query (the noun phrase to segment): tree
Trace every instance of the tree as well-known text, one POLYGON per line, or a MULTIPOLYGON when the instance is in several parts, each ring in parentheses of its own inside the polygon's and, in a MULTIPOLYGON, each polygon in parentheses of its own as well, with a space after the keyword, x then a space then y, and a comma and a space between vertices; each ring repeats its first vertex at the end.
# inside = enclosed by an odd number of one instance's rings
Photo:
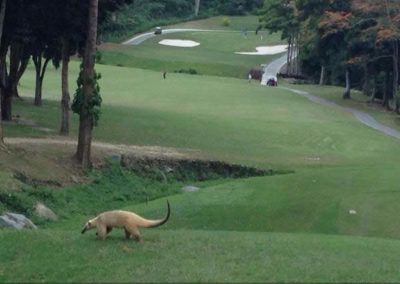
POLYGON ((63 37, 62 42, 62 61, 61 84, 62 93, 61 104, 61 120, 60 135, 69 136, 69 113, 70 107, 69 105, 70 101, 69 86, 68 79, 70 55, 70 42, 67 37, 63 37))
POLYGON ((12 114, 11 109, 13 93, 16 89, 19 79, 24 72, 29 59, 29 55, 25 47, 26 42, 30 35, 30 29, 26 19, 27 10, 24 9, 24 0, 16 0, 14 1, 7 1, 7 13, 5 14, 2 37, 0 49, 0 70, 1 111, 2 120, 12 120, 12 114), (7 61, 7 55, 9 52, 9 61, 7 61))
POLYGON ((282 39, 286 39, 289 45, 287 59, 287 74, 299 73, 299 65, 297 62, 299 51, 299 36, 300 26, 296 12, 295 5, 295 1, 291 0, 266 0, 264 8, 260 20, 270 32, 282 32, 282 39))
POLYGON ((351 27, 350 20, 352 13, 345 11, 337 11, 333 12, 329 11, 325 11, 324 16, 319 23, 319 28, 321 32, 321 40, 326 41, 325 46, 330 49, 333 49, 335 54, 340 56, 336 56, 336 62, 342 64, 344 68, 345 72, 346 89, 343 95, 343 99, 350 99, 350 90, 351 86, 350 79, 350 71, 351 65, 347 62, 349 45, 348 40, 348 35, 351 27))
POLYGON ((385 72, 385 88, 383 100, 383 106, 389 108, 388 102, 391 97, 393 101, 393 107, 396 112, 399 112, 398 86, 399 84, 399 50, 400 28, 400 3, 397 1, 381 0, 354 0, 354 10, 362 20, 360 20, 363 37, 369 36, 370 40, 376 48, 374 54, 370 53, 367 60, 375 65, 375 76, 382 72, 385 72), (389 81, 393 83, 389 89, 389 81), (391 64, 386 60, 390 58, 391 64), (389 99, 389 90, 391 93, 389 99))
POLYGON ((58 32, 58 39, 61 43, 61 101, 60 106, 61 112, 60 135, 66 136, 69 135, 70 107, 69 78, 69 68, 70 56, 74 55, 81 49, 85 39, 85 33, 81 28, 86 24, 87 12, 88 7, 77 0, 62 0, 57 2, 57 16, 54 23, 55 28, 58 32))
MULTIPOLYGON (((2 40, 2 36, 3 32, 4 22, 6 7, 7 0, 3 0, 1 1, 0 12, 0 43, 2 40)), ((1 111, 1 105, 0 108, 0 145, 3 145, 4 143, 3 137, 1 111)), ((0 66, 1 71, 2 70, 4 66, 0 66)), ((4 63, 5 62, 0 62, 0 64, 4 63)), ((1 104, 1 99, 0 101, 0 106, 1 104)))
POLYGON ((76 156, 83 169, 86 169, 90 167, 91 156, 91 152, 92 130, 94 125, 93 108, 92 102, 98 87, 96 86, 97 76, 94 69, 95 63, 97 31, 98 9, 98 0, 90 0, 88 15, 87 34, 82 65, 81 76, 82 83, 81 100, 79 104, 79 113, 80 117, 79 128, 79 136, 76 156))
POLYGON ((195 16, 197 17, 199 12, 200 4, 200 0, 195 0, 195 10, 194 8, 195 12, 195 16))
MULTIPOLYGON (((82 53, 83 46, 85 41, 86 35, 82 28, 86 24, 88 5, 79 0, 62 0, 59 4, 56 24, 57 26, 62 44, 61 59, 62 63, 61 82, 62 89, 61 106, 61 116, 60 135, 69 135, 69 122, 70 100, 69 88, 68 81, 70 56, 78 53, 82 53)), ((107 15, 111 14, 120 8, 124 4, 132 3, 132 0, 100 0, 98 6, 98 21, 100 25, 107 20, 107 15)))
POLYGON ((27 41, 26 47, 32 56, 32 60, 34 64, 36 73, 35 88, 35 97, 34 104, 39 107, 42 103, 42 89, 44 76, 49 62, 53 61, 56 67, 59 65, 61 54, 61 41, 59 35, 59 27, 55 24, 58 20, 60 11, 59 3, 63 1, 45 0, 37 0, 35 1, 30 1, 24 5, 27 20, 30 30, 30 35, 27 41), (54 12, 48 13, 49 10, 54 12))
POLYGON ((400 108, 398 95, 399 79, 399 55, 400 23, 400 19, 399 15, 400 11, 400 3, 397 1, 384 0, 383 3, 385 11, 386 21, 384 22, 385 28, 383 32, 381 31, 380 35, 385 39, 390 40, 392 49, 393 73, 393 101, 394 109, 398 114, 400 108))

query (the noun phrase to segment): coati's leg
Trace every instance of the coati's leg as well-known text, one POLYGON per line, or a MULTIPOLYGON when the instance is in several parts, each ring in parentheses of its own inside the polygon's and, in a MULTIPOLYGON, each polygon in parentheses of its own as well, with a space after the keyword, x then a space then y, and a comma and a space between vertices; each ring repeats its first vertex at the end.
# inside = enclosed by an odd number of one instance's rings
POLYGON ((107 229, 105 225, 98 225, 97 228, 97 234, 101 239, 105 240, 107 233, 107 229))
POLYGON ((109 234, 112 230, 114 228, 110 227, 107 227, 106 230, 106 234, 109 234))
MULTIPOLYGON (((113 228, 111 227, 106 227, 106 235, 107 235, 111 232, 113 228)), ((98 235, 98 233, 96 232, 97 237, 98 235)))
POLYGON ((130 239, 131 235, 129 231, 125 228, 124 227, 125 235, 126 239, 130 239))
POLYGON ((131 227, 126 227, 126 229, 131 236, 132 234, 139 243, 141 241, 141 237, 137 227, 135 226, 129 226, 131 227))

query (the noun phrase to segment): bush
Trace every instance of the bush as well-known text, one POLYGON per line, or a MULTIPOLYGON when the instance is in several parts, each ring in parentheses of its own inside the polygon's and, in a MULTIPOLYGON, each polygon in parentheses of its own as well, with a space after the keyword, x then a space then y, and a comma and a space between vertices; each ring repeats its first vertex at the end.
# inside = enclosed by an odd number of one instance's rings
POLYGON ((221 25, 224 26, 229 26, 230 24, 230 19, 226 17, 221 20, 221 25))
POLYGON ((197 70, 190 68, 188 69, 182 69, 174 71, 176 73, 184 73, 194 75, 200 74, 197 71, 197 70))

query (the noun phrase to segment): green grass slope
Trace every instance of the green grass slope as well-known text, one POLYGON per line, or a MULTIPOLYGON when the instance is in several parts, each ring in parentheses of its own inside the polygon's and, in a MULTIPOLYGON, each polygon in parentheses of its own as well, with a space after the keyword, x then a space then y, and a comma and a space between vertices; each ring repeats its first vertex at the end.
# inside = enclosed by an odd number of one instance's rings
POLYGON ((398 281, 399 277, 397 261, 400 250, 399 243, 395 241, 356 237, 352 238, 334 236, 299 234, 284 234, 240 232, 182 230, 147 230, 144 235, 146 240, 139 244, 121 239, 123 232, 113 232, 107 241, 98 241, 93 234, 81 236, 78 231, 41 230, 34 232, 4 232, 0 234, 0 240, 3 244, 18 241, 18 246, 0 246, 1 258, 0 281, 31 282, 156 282, 314 282, 380 282, 398 281))
MULTIPOLYGON (((294 174, 229 181, 219 184, 206 186, 198 192, 168 196, 172 209, 171 219, 164 228, 143 230, 144 242, 140 244, 123 240, 123 232, 113 231, 108 241, 97 241, 93 233, 81 236, 79 230, 90 216, 83 214, 73 214, 68 218, 35 232, 0 232, 0 242, 8 244, 0 247, 0 281, 57 281, 96 282, 209 281, 232 282, 300 281, 304 282, 351 281, 365 282, 400 281, 397 258, 400 247, 400 229, 398 215, 399 191, 397 186, 400 181, 398 160, 400 148, 397 140, 365 126, 346 113, 310 102, 304 98, 282 90, 264 87, 239 79, 171 74, 163 81, 159 72, 99 65, 97 69, 104 75, 101 83, 104 102, 102 118, 94 133, 94 139, 111 142, 199 149, 205 157, 267 168, 297 170, 294 174), (357 215, 349 215, 350 209, 357 210, 357 215)), ((37 126, 49 128, 56 135, 59 123, 58 99, 59 95, 59 73, 51 70, 46 78, 44 96, 49 100, 43 108, 30 107, 34 79, 31 67, 22 79, 20 91, 28 98, 15 104, 15 114, 38 125, 5 126, 5 136, 45 135, 37 126)), ((127 203, 124 207, 149 218, 158 218, 165 213, 165 198, 146 204, 135 205, 127 203)), ((76 135, 76 116, 73 122, 73 135, 76 135)), ((77 63, 71 63, 76 75, 78 67, 77 63)))
POLYGON ((151 38, 138 45, 125 45, 105 44, 100 48, 102 56, 101 62, 104 64, 132 67, 154 70, 160 72, 165 69, 171 72, 182 70, 194 69, 200 74, 230 77, 246 78, 248 72, 252 67, 260 68, 260 64, 264 64, 271 61, 280 55, 268 55, 260 56, 235 54, 235 52, 249 52, 256 51, 255 47, 281 44, 280 35, 264 33, 262 41, 259 34, 257 37, 254 32, 249 32, 247 38, 244 38, 241 32, 186 32, 184 33, 166 34, 151 38), (163 39, 174 39, 193 40, 200 43, 199 46, 190 48, 165 46, 157 43, 163 39))
MULTIPOLYGON (((369 102, 370 98, 364 95, 360 91, 356 90, 351 91, 351 100, 343 100, 342 98, 344 90, 344 87, 332 86, 308 85, 290 85, 293 88, 309 92, 311 93, 327 99, 338 104, 360 110, 368 113, 372 116, 377 120, 386 125, 395 129, 400 129, 400 118, 395 112, 389 111, 382 107, 379 103, 373 104, 369 102)), ((282 80, 283 85, 290 86, 282 80)))

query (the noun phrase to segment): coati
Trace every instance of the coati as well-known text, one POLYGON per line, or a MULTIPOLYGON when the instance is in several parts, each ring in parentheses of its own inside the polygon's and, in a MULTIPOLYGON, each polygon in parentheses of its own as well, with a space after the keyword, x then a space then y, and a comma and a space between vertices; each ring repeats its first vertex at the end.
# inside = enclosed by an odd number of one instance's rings
POLYGON ((82 234, 89 230, 96 228, 97 232, 96 234, 103 240, 106 238, 107 234, 111 232, 113 228, 124 228, 126 238, 129 239, 133 235, 138 242, 142 239, 141 238, 138 228, 140 227, 147 228, 157 227, 162 225, 168 221, 170 214, 170 205, 167 199, 167 205, 168 209, 167 214, 163 219, 157 220, 149 220, 142 217, 132 212, 117 210, 104 212, 100 214, 96 217, 88 221, 83 228, 81 232, 82 234))

